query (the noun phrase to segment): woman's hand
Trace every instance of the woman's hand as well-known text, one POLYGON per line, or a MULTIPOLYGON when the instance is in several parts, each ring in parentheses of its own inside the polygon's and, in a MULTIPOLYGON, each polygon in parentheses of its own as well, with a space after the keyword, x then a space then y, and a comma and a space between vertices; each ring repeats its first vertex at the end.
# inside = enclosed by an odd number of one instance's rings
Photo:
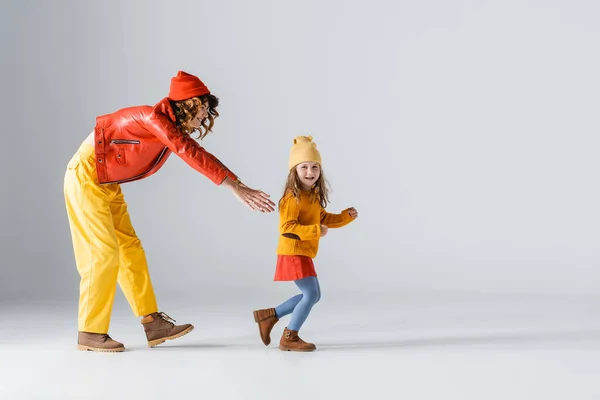
POLYGON ((228 177, 223 181, 222 185, 230 188, 237 199, 254 211, 269 212, 274 211, 275 203, 269 199, 270 196, 262 191, 253 189, 248 187, 242 183, 234 181, 228 177))

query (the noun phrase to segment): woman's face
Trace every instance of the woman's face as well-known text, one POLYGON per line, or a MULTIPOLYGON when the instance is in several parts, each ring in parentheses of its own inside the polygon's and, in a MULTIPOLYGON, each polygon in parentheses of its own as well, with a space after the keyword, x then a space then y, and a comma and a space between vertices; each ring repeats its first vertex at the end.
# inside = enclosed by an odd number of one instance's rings
POLYGON ((198 111, 195 117, 190 121, 189 126, 195 129, 196 129, 200 128, 201 124, 204 119, 208 117, 208 102, 205 102, 200 106, 198 111))

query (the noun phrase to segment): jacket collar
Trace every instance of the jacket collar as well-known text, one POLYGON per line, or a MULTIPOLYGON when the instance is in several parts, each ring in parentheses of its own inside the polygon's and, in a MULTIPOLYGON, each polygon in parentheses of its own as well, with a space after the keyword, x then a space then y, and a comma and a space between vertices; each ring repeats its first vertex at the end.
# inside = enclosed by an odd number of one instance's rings
POLYGON ((166 116, 175 124, 176 122, 176 117, 173 109, 171 105, 170 100, 166 97, 165 97, 154 106, 154 111, 162 114, 166 116))

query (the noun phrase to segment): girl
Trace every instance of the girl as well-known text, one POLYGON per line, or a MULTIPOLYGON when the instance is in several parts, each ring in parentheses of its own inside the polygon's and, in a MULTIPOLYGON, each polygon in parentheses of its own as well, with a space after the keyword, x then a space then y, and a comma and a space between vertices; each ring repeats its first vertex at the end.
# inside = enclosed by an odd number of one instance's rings
POLYGON ((126 203, 119 184, 149 177, 160 169, 172 152, 214 183, 229 188, 238 199, 252 209, 267 212, 273 211, 275 205, 265 193, 247 187, 224 165, 215 157, 203 149, 190 135, 197 130, 200 140, 211 132, 217 113, 218 100, 197 76, 180 71, 172 78, 169 95, 154 106, 142 106, 126 108, 97 118, 95 128, 69 162, 64 181, 64 191, 77 268, 81 277, 80 286, 78 334, 78 349, 107 352, 122 352, 124 345, 112 339, 108 334, 112 306, 118 282, 136 316, 141 317, 149 347, 185 335, 194 328, 191 324, 175 325, 170 317, 158 310, 143 248, 132 226, 126 203))
POLYGON ((284 193, 279 203, 280 221, 280 236, 277 251, 278 256, 274 281, 294 281, 302 293, 291 298, 275 308, 263 309, 254 311, 254 319, 258 324, 260 337, 265 346, 270 344, 270 333, 274 325, 285 315, 292 314, 290 321, 280 340, 279 349, 285 351, 312 351, 317 348, 314 344, 305 342, 298 336, 298 332, 308 316, 312 308, 319 300, 321 296, 319 284, 312 259, 317 255, 320 237, 326 236, 329 228, 338 228, 346 225, 358 217, 358 212, 352 207, 339 214, 332 214, 325 211, 328 200, 328 191, 321 168, 322 163, 320 154, 311 136, 297 136, 294 141, 289 160, 289 174, 284 193))

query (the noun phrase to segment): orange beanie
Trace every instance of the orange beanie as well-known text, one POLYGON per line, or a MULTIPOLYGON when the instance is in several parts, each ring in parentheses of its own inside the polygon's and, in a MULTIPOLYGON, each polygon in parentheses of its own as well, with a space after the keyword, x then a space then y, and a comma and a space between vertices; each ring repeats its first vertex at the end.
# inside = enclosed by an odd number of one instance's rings
POLYGON ((171 79, 170 92, 168 97, 170 100, 177 101, 186 100, 195 97, 199 97, 210 93, 209 89, 205 85, 199 78, 180 70, 177 75, 171 79))

